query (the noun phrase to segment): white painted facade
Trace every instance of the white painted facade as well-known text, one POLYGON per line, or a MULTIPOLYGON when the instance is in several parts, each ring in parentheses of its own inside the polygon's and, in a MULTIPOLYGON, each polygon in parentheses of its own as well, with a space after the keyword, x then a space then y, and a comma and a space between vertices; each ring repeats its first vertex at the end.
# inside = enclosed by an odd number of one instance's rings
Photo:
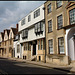
MULTIPOLYGON (((20 57, 18 58, 22 57, 20 55, 20 51, 18 54, 17 52, 17 45, 20 45, 19 41, 14 41, 14 45, 13 46, 15 47, 13 47, 15 51, 15 58, 16 58, 20 57)), ((21 45, 20 48, 21 50, 21 45)))
MULTIPOLYGON (((21 54, 21 58, 23 58, 23 53, 24 49, 22 48, 24 48, 22 44, 26 42, 28 42, 36 40, 43 38, 45 38, 45 28, 44 16, 44 12, 43 7, 44 9, 44 4, 42 5, 31 12, 21 20, 18 22, 19 27, 18 25, 18 31, 20 34, 20 40, 21 48, 20 52, 21 50, 20 56, 21 54), (35 24, 39 22, 42 21, 44 22, 43 25, 43 33, 38 35, 36 35, 35 30, 35 24), (28 29, 28 37, 24 39, 22 39, 22 32, 24 29, 28 29), (40 15, 38 17, 34 18, 34 12, 39 9, 40 9, 40 15), (25 20, 25 24, 23 25, 21 25, 21 22, 24 18, 25 20), (31 19, 28 23, 28 16, 31 15, 31 19)), ((31 45, 31 58, 33 55, 33 45, 31 45)), ((36 56, 37 54, 38 47, 36 43, 36 45, 36 56)))
POLYGON ((43 26, 43 36, 41 33, 39 37, 39 35, 36 36, 35 32, 35 28, 34 24, 42 20, 44 20, 44 12, 43 7, 44 9, 44 4, 42 5, 33 11, 25 17, 23 19, 25 18, 25 25, 22 26, 21 23, 22 20, 18 22, 19 26, 18 32, 20 32, 24 29, 29 28, 28 33, 28 38, 23 40, 22 38, 22 34, 20 34, 20 43, 27 42, 25 41, 30 41, 42 38, 46 37, 45 36, 45 23, 43 26), (40 16, 39 16, 35 18, 34 17, 34 12, 38 9, 40 8, 40 16), (28 16, 31 15, 31 20, 32 21, 28 22, 28 16))
POLYGON ((75 27, 73 27, 66 30, 65 40, 65 43, 66 47, 65 45, 66 49, 66 56, 69 56, 71 61, 75 61, 75 41, 74 37, 75 31, 75 27))
POLYGON ((25 19, 25 25, 21 26, 21 21, 23 20, 21 20, 18 22, 19 26, 18 32, 19 30, 19 32, 24 29, 35 24, 36 23, 44 19, 44 12, 43 7, 44 9, 44 4, 34 10, 22 19, 26 18, 25 19), (40 8, 40 16, 39 16, 35 18, 34 17, 34 12, 38 9, 40 8), (31 15, 31 20, 32 21, 28 22, 28 16, 31 15))

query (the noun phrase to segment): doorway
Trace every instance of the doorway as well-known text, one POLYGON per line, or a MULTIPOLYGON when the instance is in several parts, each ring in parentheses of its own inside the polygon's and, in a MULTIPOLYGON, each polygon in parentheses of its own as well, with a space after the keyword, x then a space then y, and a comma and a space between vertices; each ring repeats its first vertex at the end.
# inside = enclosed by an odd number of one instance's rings
POLYGON ((36 44, 33 44, 33 55, 36 55, 36 44))

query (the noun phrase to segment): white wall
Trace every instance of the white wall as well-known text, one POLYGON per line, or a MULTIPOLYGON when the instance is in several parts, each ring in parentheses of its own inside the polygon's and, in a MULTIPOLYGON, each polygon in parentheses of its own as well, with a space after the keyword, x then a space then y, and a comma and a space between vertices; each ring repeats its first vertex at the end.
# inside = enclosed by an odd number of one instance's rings
POLYGON ((19 30, 17 31, 20 31, 36 23, 44 19, 44 9, 43 11, 44 4, 42 5, 30 13, 25 17, 23 19, 25 18, 25 25, 21 26, 21 22, 22 20, 18 22, 19 26, 19 30), (34 11, 35 11, 40 8, 40 16, 39 16, 35 18, 34 17, 34 11), (28 16, 31 15, 31 20, 32 21, 28 22, 28 16))
POLYGON ((45 38, 45 24, 43 25, 44 27, 43 26, 44 30, 43 28, 43 34, 37 35, 36 37, 35 31, 35 27, 34 26, 28 30, 28 38, 26 39, 22 39, 22 34, 20 34, 20 43, 29 41, 36 40, 41 38, 45 38))
POLYGON ((0 32, 0 42, 2 42, 2 36, 0 32))
MULTIPOLYGON (((17 41, 14 42, 14 48, 15 48, 15 57, 17 58, 19 56, 20 59, 20 53, 17 53, 17 46, 18 44, 21 44, 17 41)), ((21 47, 20 48, 21 48, 21 47)), ((20 49, 21 50, 21 49, 20 49)))
POLYGON ((68 55, 69 56, 71 60, 75 60, 75 45, 74 41, 73 36, 75 33, 75 27, 71 28, 66 30, 65 40, 66 44, 65 42, 66 46, 66 55, 68 55))

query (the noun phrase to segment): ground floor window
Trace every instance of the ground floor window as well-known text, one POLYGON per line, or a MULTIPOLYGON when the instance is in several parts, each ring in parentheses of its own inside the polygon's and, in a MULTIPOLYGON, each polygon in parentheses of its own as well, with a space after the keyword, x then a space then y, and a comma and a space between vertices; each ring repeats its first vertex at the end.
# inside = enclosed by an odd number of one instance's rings
POLYGON ((58 37, 58 42, 59 54, 63 54, 64 52, 64 37, 60 37, 59 39, 58 37))
POLYGON ((20 51, 20 45, 17 45, 17 53, 21 52, 20 51))
POLYGON ((39 39, 38 42, 38 50, 43 50, 44 48, 44 39, 39 39))
POLYGON ((49 49, 49 54, 53 54, 53 39, 52 39, 48 41, 49 49))
POLYGON ((28 43, 24 43, 24 50, 28 50, 28 43))

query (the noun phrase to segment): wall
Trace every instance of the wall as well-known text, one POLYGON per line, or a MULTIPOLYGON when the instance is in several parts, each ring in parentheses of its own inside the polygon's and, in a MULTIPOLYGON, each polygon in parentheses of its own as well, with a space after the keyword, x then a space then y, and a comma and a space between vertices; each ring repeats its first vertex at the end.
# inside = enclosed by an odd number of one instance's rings
POLYGON ((19 26, 19 31, 18 29, 19 32, 24 29, 40 21, 44 19, 44 9, 43 11, 44 4, 34 10, 26 16, 24 18, 26 19, 25 23, 27 23, 25 25, 21 26, 21 21, 18 22, 19 26), (40 16, 38 16, 38 17, 34 19, 34 11, 35 11, 40 8, 40 16), (28 16, 31 15, 31 20, 32 21, 28 22, 28 16))
POLYGON ((62 6, 58 8, 56 7, 56 1, 48 1, 45 3, 45 22, 46 22, 46 25, 45 26, 46 26, 46 52, 47 52, 47 58, 46 58, 47 62, 52 62, 53 63, 53 62, 59 64, 60 62, 64 64, 64 62, 66 58, 66 63, 65 64, 68 64, 68 57, 66 57, 66 49, 65 49, 65 30, 64 29, 60 29, 58 30, 58 28, 57 28, 57 16, 58 16, 62 14, 63 17, 63 28, 64 26, 67 26, 67 18, 66 15, 67 15, 67 11, 66 11, 66 8, 65 8, 68 3, 68 1, 62 1, 62 6), (62 56, 61 54, 60 55, 58 50, 58 39, 59 37, 64 37, 64 51, 65 53, 62 56), (49 56, 50 54, 48 53, 49 52, 49 47, 48 47, 48 40, 53 39, 53 55, 52 56, 49 56), (52 32, 51 33, 48 33, 48 21, 52 19, 52 32), (47 12, 47 5, 51 3, 52 9, 51 13, 48 14, 47 12), (56 57, 53 57, 53 56, 56 56, 56 57), (62 62, 61 59, 63 60, 62 62), (62 57, 60 58, 60 56, 62 57), (58 57, 56 58, 56 57, 58 57), (50 59, 48 60, 48 59, 50 59))

